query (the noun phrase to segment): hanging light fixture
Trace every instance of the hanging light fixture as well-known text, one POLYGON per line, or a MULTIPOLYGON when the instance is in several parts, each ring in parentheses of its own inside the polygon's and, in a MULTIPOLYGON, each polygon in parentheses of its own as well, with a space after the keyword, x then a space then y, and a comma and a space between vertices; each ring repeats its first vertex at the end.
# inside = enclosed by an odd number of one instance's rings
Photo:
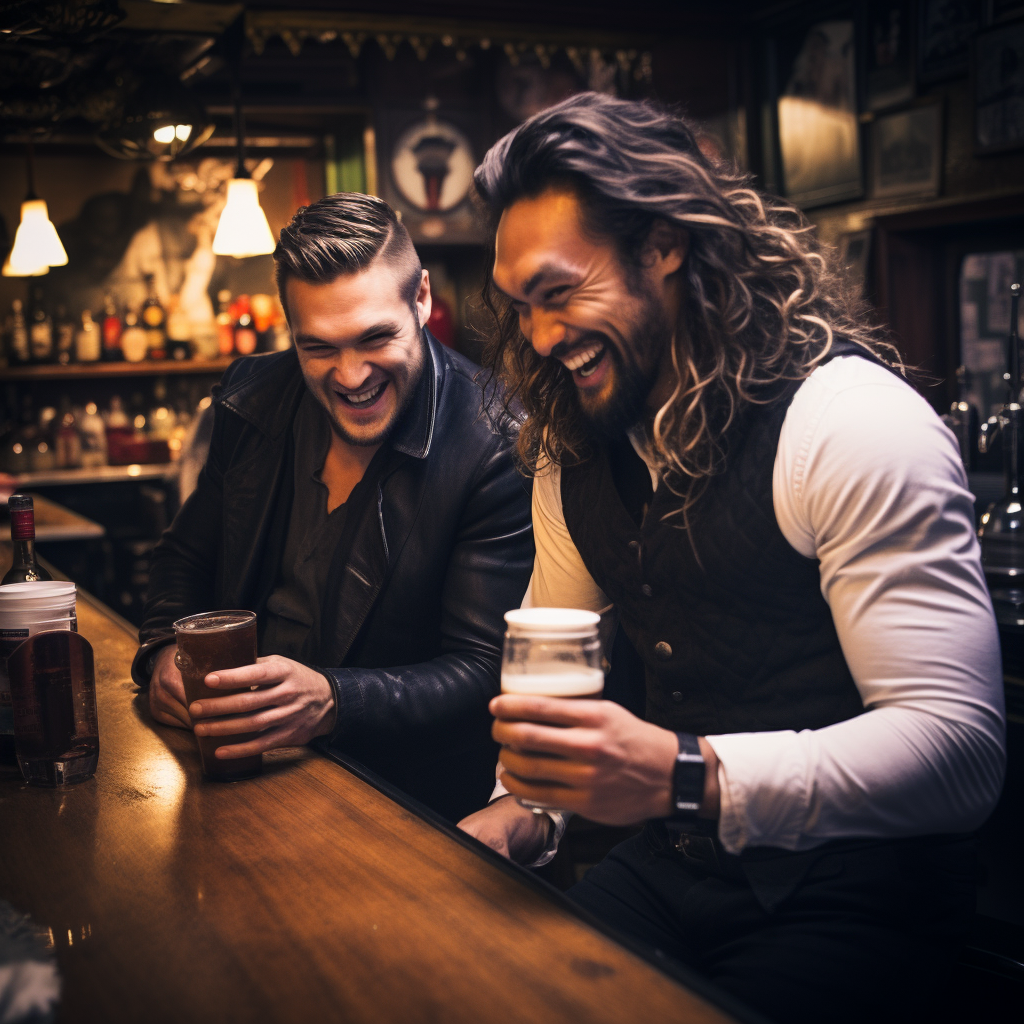
POLYGON ((95 138, 97 145, 109 154, 122 159, 170 161, 184 156, 201 145, 212 135, 215 126, 202 104, 179 82, 171 78, 150 75, 128 99, 116 118, 102 128, 95 138))
POLYGON ((238 72, 236 67, 234 94, 237 162, 234 178, 228 183, 227 202, 221 214, 212 245, 213 254, 243 257, 271 254, 277 245, 265 214, 259 203, 257 184, 251 177, 244 164, 244 121, 238 72))
POLYGON ((27 147, 27 164, 28 194, 21 206, 21 218, 10 253, 2 268, 2 275, 9 277, 37 276, 48 273, 50 267, 67 265, 68 258, 55 227, 49 218, 46 202, 38 197, 35 192, 31 141, 27 147))

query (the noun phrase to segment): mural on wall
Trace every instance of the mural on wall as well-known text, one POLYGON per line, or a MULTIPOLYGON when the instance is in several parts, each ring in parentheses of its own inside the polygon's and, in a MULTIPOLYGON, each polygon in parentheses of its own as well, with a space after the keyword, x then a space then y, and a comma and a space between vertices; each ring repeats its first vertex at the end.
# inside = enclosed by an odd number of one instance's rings
POLYGON ((786 82, 778 101, 778 124, 784 192, 795 204, 808 207, 860 196, 863 192, 856 97, 854 26, 852 19, 816 23, 805 33, 799 49, 787 63, 781 53, 779 82, 786 82))

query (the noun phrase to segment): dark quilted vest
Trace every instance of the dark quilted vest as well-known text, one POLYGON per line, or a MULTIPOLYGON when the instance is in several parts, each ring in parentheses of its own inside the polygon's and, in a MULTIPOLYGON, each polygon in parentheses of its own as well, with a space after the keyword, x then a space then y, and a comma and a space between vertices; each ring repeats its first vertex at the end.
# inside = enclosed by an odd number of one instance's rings
MULTIPOLYGON (((864 709, 840 647, 831 612, 820 591, 819 563, 796 552, 782 534, 774 513, 772 491, 773 468, 783 421, 798 383, 786 385, 769 405, 748 405, 743 420, 728 438, 726 471, 714 476, 688 514, 688 529, 682 529, 681 500, 662 484, 653 496, 648 470, 626 440, 606 445, 583 464, 562 470, 561 495, 566 524, 590 574, 617 608, 621 625, 646 668, 646 718, 660 726, 701 735, 753 731, 816 729, 853 717, 864 709)), ((863 351, 837 342, 832 355, 863 351)))

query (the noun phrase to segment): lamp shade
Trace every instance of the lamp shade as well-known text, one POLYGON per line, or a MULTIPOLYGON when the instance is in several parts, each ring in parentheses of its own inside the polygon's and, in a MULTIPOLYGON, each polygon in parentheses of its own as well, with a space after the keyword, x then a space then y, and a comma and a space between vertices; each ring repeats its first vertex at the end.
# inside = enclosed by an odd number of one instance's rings
POLYGON ((260 206, 256 182, 248 178, 235 178, 229 182, 226 206, 222 212, 212 247, 214 254, 241 257, 269 254, 273 252, 276 244, 265 214, 260 206))
POLYGON ((8 261, 9 269, 7 276, 33 276, 46 272, 46 267, 61 266, 68 264, 68 257, 55 228, 49 218, 45 199, 28 199, 21 204, 21 219, 8 261))

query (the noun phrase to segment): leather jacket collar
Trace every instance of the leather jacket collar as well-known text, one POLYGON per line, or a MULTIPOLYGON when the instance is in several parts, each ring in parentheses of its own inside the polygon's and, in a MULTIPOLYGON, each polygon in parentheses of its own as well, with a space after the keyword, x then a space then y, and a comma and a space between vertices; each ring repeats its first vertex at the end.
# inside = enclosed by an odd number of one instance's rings
MULTIPOLYGON (((283 352, 267 354, 245 361, 251 365, 246 375, 237 380, 232 379, 229 369, 218 401, 275 441, 290 428, 305 387, 295 348, 283 352), (282 392, 282 374, 289 377, 282 392)), ((423 329, 424 367, 409 406, 389 437, 389 444, 392 449, 418 459, 427 458, 432 442, 438 397, 443 369, 435 347, 439 344, 428 331, 423 329)))

